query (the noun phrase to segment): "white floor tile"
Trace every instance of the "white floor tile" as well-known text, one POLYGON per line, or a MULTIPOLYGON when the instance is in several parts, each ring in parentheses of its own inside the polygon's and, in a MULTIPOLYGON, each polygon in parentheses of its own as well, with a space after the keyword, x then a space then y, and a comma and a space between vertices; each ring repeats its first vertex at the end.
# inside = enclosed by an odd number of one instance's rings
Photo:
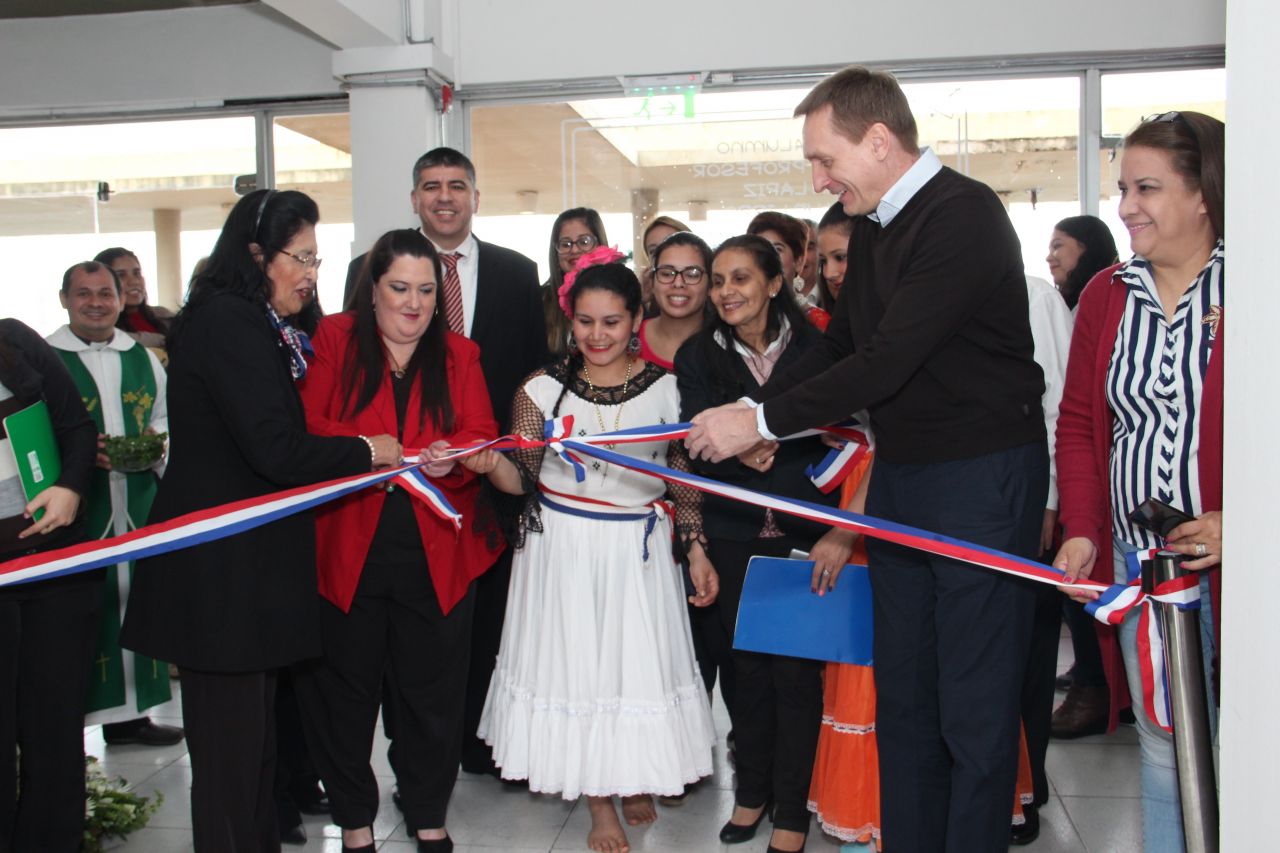
POLYGON ((1090 853, 1143 853, 1140 799, 1132 798, 1088 797, 1063 797, 1062 802, 1075 827, 1090 853))

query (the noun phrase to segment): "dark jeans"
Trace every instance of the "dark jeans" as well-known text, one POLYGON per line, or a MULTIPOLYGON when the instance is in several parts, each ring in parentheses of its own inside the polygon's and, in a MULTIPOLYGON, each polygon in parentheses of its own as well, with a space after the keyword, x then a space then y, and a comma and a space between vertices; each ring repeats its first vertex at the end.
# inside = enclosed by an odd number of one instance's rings
POLYGON ((81 848, 85 813, 84 718, 93 655, 102 605, 102 571, 0 589, 0 756, 0 851, 74 853, 81 848), (20 763, 15 750, 21 749, 20 763))
POLYGON ((425 563, 365 564, 350 611, 345 613, 328 601, 320 602, 324 659, 296 667, 296 686, 314 760, 328 794, 334 823, 348 830, 372 825, 377 813, 380 789, 370 764, 372 740, 385 685, 391 685, 397 782, 409 833, 444 826, 448 803, 456 780, 462 741, 462 696, 467 676, 468 648, 474 593, 470 593, 446 615, 442 614, 425 563))
MULTIPOLYGON (((885 849, 926 853, 1003 853, 1008 849, 1010 809, 1015 790, 1019 742, 1019 704, 1035 597, 1030 583, 873 538, 868 544, 875 627, 874 647, 882 827, 885 849)), ((869 514, 1031 558, 1035 557, 1047 491, 1048 459, 1043 442, 970 459, 934 464, 898 464, 878 457, 866 507, 869 514)))
POLYGON ((1063 596, 1063 614, 1070 630, 1074 657, 1073 679, 1075 683, 1083 687, 1107 688, 1107 683, 1103 667, 1097 632, 1098 624, 1095 619, 1086 612, 1083 605, 1063 596))
MULTIPOLYGON (((733 655, 735 678, 733 706, 736 753, 736 803, 752 809, 774 800, 773 824, 776 828, 804 832, 809 827, 808 794, 821 723, 823 703, 822 663, 818 661, 734 650, 733 655)), ((786 557, 794 547, 805 551, 813 543, 788 537, 738 542, 713 538, 709 544, 710 557, 721 578, 721 594, 718 600, 722 622, 731 638, 737 616, 747 565, 752 556, 786 557)))

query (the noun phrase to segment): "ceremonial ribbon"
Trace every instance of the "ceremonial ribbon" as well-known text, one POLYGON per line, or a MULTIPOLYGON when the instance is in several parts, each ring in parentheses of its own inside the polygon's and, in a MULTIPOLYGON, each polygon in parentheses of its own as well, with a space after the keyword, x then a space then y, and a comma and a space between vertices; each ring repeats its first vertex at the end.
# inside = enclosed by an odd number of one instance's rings
MULTIPOLYGON (((451 449, 445 458, 460 459, 483 451, 549 447, 580 473, 582 455, 708 493, 770 509, 1040 583, 1065 585, 1064 573, 1051 566, 925 530, 801 500, 756 492, 618 453, 602 445, 679 440, 688 435, 690 423, 649 426, 572 438, 572 416, 547 421, 542 441, 512 434, 451 449)), ((32 555, 0 564, 0 586, 84 571, 129 560, 135 560, 231 536, 394 478, 459 530, 462 517, 416 465, 424 460, 420 456, 407 458, 403 467, 338 479, 201 510, 114 537, 32 555)), ((1100 593, 1100 598, 1088 606, 1089 612, 1104 623, 1119 624, 1133 607, 1143 605, 1144 687, 1150 718, 1168 728, 1167 689, 1163 679, 1163 647, 1157 620, 1149 618, 1150 601, 1167 601, 1182 607, 1198 607, 1198 583, 1193 575, 1164 583, 1147 595, 1137 583, 1110 585, 1087 579, 1076 580, 1074 586, 1100 593)), ((840 425, 820 430, 808 430, 787 439, 831 431, 866 452, 871 439, 856 427, 840 425)), ((846 448, 818 465, 818 475, 847 463, 846 448)))

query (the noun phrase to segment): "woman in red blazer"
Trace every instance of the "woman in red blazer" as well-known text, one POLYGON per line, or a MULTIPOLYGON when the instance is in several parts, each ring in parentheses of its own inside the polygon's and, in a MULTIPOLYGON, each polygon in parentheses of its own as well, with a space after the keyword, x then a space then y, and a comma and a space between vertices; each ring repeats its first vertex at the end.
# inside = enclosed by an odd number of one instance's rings
MULTIPOLYGON (((422 851, 445 853, 453 848, 445 829, 445 814, 459 765, 474 580, 493 563, 498 551, 474 525, 479 481, 463 467, 443 460, 423 467, 467 521, 460 534, 400 487, 371 488, 327 505, 317 513, 317 552, 324 658, 298 674, 298 689, 303 714, 314 742, 316 764, 330 799, 334 821, 343 829, 343 850, 373 850, 372 826, 379 800, 378 785, 368 760, 386 673, 396 711, 395 750, 400 800, 408 829, 422 851)), ((440 261, 432 244, 415 229, 385 233, 370 251, 350 311, 323 319, 313 340, 315 355, 302 390, 309 430, 324 435, 396 434, 407 451, 495 437, 497 431, 474 343, 447 330, 439 303, 440 261)))
MULTIPOLYGON (((1170 112, 1148 119, 1126 137, 1120 171, 1120 216, 1130 234, 1133 259, 1098 273, 1083 290, 1078 306, 1057 430, 1056 454, 1064 541, 1054 563, 1070 576, 1122 583, 1133 578, 1129 553, 1160 546, 1183 555, 1182 568, 1203 572, 1200 584, 1208 600, 1199 613, 1207 676, 1212 675, 1220 618, 1220 568, 1223 557, 1222 528, 1224 230, 1223 225, 1223 122, 1196 112, 1170 112), (1129 512, 1149 496, 1173 505, 1195 518, 1174 528, 1164 541, 1129 522, 1129 512)), ((1126 689, 1134 705, 1141 747, 1145 850, 1178 851, 1184 848, 1172 737, 1147 718, 1139 672, 1136 609, 1117 629, 1099 629, 1104 666, 1112 694, 1110 728, 1114 726, 1126 689)), ((1097 598, 1095 593, 1073 592, 1074 599, 1097 598)))

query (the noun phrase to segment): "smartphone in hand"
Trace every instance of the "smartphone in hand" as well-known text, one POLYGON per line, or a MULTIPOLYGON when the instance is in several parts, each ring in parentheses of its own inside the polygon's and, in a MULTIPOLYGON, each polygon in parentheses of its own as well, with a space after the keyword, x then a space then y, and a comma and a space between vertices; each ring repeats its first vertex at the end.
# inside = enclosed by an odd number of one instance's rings
POLYGON ((1153 498, 1149 498, 1136 507, 1134 511, 1130 513, 1128 517, 1131 522, 1163 538, 1167 538, 1170 532, 1183 523, 1194 520, 1194 517, 1168 504, 1153 498))

